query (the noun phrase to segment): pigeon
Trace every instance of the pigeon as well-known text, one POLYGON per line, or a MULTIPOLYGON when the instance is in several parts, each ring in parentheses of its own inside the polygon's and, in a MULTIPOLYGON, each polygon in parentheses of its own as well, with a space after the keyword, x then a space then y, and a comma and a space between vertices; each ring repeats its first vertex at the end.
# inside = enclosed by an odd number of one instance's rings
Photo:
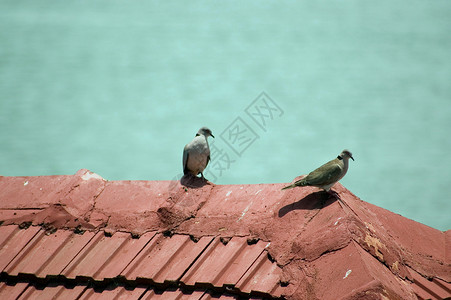
POLYGON ((207 139, 209 136, 214 137, 210 129, 206 127, 199 128, 199 130, 193 140, 184 147, 183 156, 183 171, 185 175, 190 174, 196 176, 200 173, 202 178, 205 179, 203 173, 210 160, 210 151, 207 139))
POLYGON ((305 177, 299 180, 292 184, 281 189, 284 190, 292 188, 299 186, 314 186, 322 189, 329 193, 332 186, 337 182, 344 177, 347 172, 348 168, 349 158, 354 159, 351 152, 348 150, 343 150, 339 156, 335 159, 328 162, 310 173, 305 177))

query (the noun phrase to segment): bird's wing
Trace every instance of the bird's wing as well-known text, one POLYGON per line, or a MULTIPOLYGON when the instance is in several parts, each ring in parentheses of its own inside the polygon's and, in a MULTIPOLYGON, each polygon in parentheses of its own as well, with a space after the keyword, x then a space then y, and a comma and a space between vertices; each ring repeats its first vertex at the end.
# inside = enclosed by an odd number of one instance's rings
POLYGON ((184 148, 183 155, 183 168, 184 174, 186 174, 188 158, 189 156, 188 146, 187 144, 184 148))
POLYGON ((336 160, 332 160, 311 172, 308 176, 302 179, 305 183, 304 185, 311 185, 315 186, 320 185, 326 185, 334 183, 339 180, 342 173, 342 168, 336 160))

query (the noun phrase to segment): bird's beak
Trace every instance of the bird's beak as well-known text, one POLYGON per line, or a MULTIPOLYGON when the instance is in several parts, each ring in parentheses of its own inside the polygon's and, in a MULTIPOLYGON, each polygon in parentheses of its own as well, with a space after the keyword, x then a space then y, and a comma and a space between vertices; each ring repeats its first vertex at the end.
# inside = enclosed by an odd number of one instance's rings
POLYGON ((210 135, 214 138, 215 138, 213 134, 210 135))
POLYGON ((354 162, 354 159, 351 155, 350 157, 354 162))

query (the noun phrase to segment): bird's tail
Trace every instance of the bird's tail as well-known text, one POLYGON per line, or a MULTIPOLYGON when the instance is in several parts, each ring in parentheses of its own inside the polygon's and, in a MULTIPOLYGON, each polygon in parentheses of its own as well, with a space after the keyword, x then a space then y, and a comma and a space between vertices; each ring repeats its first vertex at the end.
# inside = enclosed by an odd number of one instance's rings
POLYGON ((290 184, 292 185, 289 185, 285 187, 284 186, 281 190, 291 189, 292 188, 296 187, 296 185, 294 184, 290 184))

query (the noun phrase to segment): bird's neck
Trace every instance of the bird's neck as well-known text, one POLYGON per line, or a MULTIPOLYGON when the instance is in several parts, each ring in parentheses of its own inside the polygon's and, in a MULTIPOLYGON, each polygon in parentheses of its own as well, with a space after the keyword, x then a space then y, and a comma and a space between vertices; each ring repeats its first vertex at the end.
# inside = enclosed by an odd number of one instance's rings
POLYGON ((348 169, 349 159, 347 158, 342 159, 344 158, 340 159, 343 161, 344 169, 347 170, 348 169))
POLYGON ((202 134, 196 134, 196 137, 200 137, 204 139, 208 146, 208 140, 206 136, 202 134))

